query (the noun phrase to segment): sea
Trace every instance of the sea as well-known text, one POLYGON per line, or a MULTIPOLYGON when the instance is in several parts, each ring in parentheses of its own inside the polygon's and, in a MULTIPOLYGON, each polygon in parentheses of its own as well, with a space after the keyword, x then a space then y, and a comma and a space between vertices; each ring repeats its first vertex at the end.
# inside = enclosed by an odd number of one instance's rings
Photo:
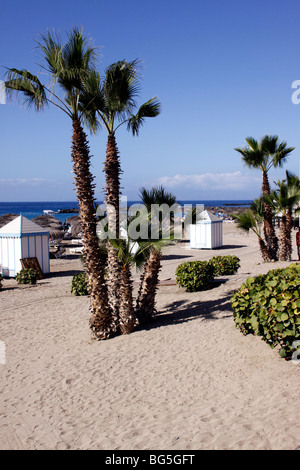
MULTIPOLYGON (((25 202, 0 202, 0 216, 10 213, 22 215, 31 220, 40 215, 42 215, 44 210, 51 210, 55 212, 54 217, 60 220, 64 223, 69 217, 79 212, 77 201, 61 201, 25 202), (73 210, 72 213, 59 212, 65 210, 73 210)), ((202 204, 206 207, 213 206, 217 207, 240 206, 249 206, 254 201, 250 200, 182 200, 180 202, 181 206, 187 206, 191 205, 195 206, 198 204, 202 204)), ((139 201, 128 201, 127 204, 128 207, 134 204, 142 203, 139 201)), ((102 201, 97 201, 96 204, 99 205, 103 203, 102 201)))

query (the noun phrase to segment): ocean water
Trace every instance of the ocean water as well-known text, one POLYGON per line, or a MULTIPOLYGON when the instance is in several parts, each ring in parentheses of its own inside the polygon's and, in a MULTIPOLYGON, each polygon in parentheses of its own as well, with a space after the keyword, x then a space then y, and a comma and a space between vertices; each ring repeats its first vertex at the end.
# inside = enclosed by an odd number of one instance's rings
MULTIPOLYGON (((31 220, 36 217, 43 214, 43 210, 52 210, 55 212, 54 217, 60 220, 64 223, 66 219, 75 214, 71 213, 59 213, 59 210, 63 210, 77 208, 78 210, 78 203, 75 201, 66 201, 54 202, 48 201, 46 202, 0 202, 0 216, 8 213, 12 213, 24 216, 31 220)), ((198 204, 202 204, 207 207, 210 206, 217 206, 221 207, 241 205, 246 206, 251 204, 252 200, 181 200, 180 203, 182 206, 191 204, 194 206, 198 204)), ((129 206, 135 203, 140 203, 140 201, 128 201, 127 204, 129 206)), ((97 204, 102 204, 102 201, 97 201, 97 204)))

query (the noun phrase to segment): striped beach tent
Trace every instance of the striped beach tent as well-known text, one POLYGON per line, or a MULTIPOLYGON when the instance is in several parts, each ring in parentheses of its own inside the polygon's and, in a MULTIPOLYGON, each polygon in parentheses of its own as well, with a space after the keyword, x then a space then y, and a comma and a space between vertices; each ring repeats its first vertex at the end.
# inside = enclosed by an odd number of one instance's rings
POLYGON ((190 248, 205 249, 214 249, 223 246, 223 221, 209 211, 205 210, 200 213, 196 224, 190 225, 190 248))
POLYGON ((0 271, 3 276, 15 277, 22 268, 21 259, 28 258, 37 258, 42 272, 45 274, 50 272, 49 253, 49 232, 42 227, 21 215, 17 217, 13 220, 0 228, 0 271))

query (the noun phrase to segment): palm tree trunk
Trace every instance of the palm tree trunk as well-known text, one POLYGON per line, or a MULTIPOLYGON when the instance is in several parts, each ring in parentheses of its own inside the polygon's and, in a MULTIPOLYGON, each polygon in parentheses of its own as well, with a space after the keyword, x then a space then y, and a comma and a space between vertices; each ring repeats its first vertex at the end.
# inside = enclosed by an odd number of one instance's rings
MULTIPOLYGON (((114 133, 109 133, 108 137, 106 155, 106 160, 104 165, 104 169, 106 180, 106 195, 105 202, 107 207, 108 227, 109 231, 115 239, 119 239, 119 221, 120 217, 119 212, 120 182, 120 174, 121 172, 117 146, 114 133)), ((119 294, 121 281, 120 264, 118 260, 118 256, 116 251, 108 240, 107 243, 107 257, 108 275, 107 279, 108 291, 108 299, 113 312, 114 317, 118 318, 119 314, 120 298, 119 294)))
POLYGON ((101 260, 101 254, 99 246, 99 240, 96 233, 96 223, 94 205, 94 190, 93 177, 90 171, 90 158, 89 149, 86 136, 79 120, 73 120, 72 153, 73 167, 76 190, 79 206, 82 229, 85 255, 85 265, 89 281, 90 310, 92 314, 90 320, 90 326, 95 336, 99 339, 106 339, 115 335, 117 328, 107 301, 107 293, 104 275, 105 268, 101 260))
MULTIPOLYGON (((277 260, 278 258, 277 251, 278 253, 278 241, 273 223, 273 218, 272 209, 270 205, 264 202, 264 234, 270 257, 270 260, 277 260)), ((270 195, 270 187, 267 173, 263 171, 262 191, 263 195, 270 195)))
POLYGON ((144 266, 144 271, 141 278, 141 283, 137 300, 136 307, 136 313, 140 324, 144 324, 150 321, 154 318, 155 314, 155 300, 158 283, 158 279, 159 273, 161 266, 161 252, 158 250, 152 249, 146 262, 144 266))
POLYGON ((290 239, 288 227, 288 223, 286 215, 283 215, 281 219, 280 235, 279 254, 279 260, 282 261, 290 261, 291 259, 290 247, 289 245, 290 239))
POLYGON ((122 334, 127 334, 132 332, 135 327, 138 323, 137 318, 134 311, 133 304, 133 294, 131 274, 130 265, 126 264, 122 266, 121 271, 120 299, 119 312, 119 319, 120 329, 122 334))
POLYGON ((259 239, 259 244, 262 257, 265 262, 271 261, 270 260, 270 254, 268 248, 265 243, 263 239, 260 236, 259 239))
POLYGON ((292 236, 293 222, 292 213, 291 209, 288 209, 287 214, 287 248, 288 260, 290 261, 292 258, 292 236))

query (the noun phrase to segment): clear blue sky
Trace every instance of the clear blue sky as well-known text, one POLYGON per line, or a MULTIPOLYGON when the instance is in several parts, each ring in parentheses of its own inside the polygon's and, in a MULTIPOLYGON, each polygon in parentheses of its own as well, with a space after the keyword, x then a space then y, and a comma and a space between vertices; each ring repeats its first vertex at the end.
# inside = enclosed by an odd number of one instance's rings
MULTIPOLYGON (((292 103, 292 82, 300 79, 300 2, 296 0, 254 0, 250 1, 216 0, 188 0, 181 2, 174 0, 117 0, 110 2, 100 0, 16 1, 12 3, 4 2, 1 7, 0 50, 1 80, 7 67, 26 68, 35 73, 39 72, 41 60, 35 42, 40 34, 50 30, 60 31, 62 36, 74 26, 82 27, 85 34, 92 37, 95 45, 101 48, 100 70, 116 60, 137 58, 143 61, 143 77, 140 103, 156 95, 162 103, 162 111, 159 117, 148 120, 137 138, 122 130, 116 135, 123 173, 122 179, 123 193, 129 200, 137 199, 140 186, 150 187, 161 183, 181 200, 200 199, 251 199, 260 195, 261 172, 246 170, 234 148, 245 144, 245 137, 252 136, 258 139, 266 134, 274 134, 296 148, 283 170, 275 170, 270 173, 270 182, 283 178, 287 169, 299 175, 300 137, 300 106, 292 103)), ((0 107, 1 136, 0 143, 1 166, 0 181, 0 201, 75 200, 70 158, 71 120, 58 110, 49 108, 38 114, 15 103, 8 102, 0 107)), ((103 200, 104 175, 102 171, 105 155, 107 135, 104 131, 95 136, 89 136, 93 168, 97 183, 96 198, 103 200)))

